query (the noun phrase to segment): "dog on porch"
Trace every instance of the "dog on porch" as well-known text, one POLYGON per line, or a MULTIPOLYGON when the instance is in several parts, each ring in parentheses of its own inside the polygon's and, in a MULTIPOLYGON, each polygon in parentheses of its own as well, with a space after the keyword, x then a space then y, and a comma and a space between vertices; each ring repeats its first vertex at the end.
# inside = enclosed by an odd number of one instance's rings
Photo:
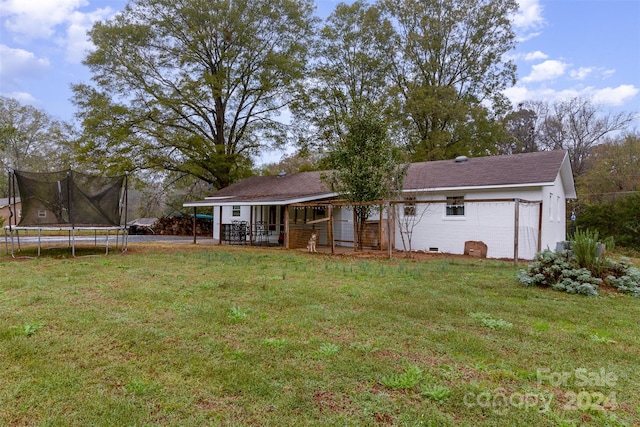
POLYGON ((308 252, 317 252, 316 248, 317 238, 317 234, 315 230, 312 233, 310 238, 308 242, 307 248, 308 252))

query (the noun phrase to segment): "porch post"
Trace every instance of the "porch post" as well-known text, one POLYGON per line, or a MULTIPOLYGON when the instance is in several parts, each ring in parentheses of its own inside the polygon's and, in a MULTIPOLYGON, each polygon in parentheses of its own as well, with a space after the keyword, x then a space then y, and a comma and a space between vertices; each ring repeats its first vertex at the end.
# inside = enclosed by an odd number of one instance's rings
POLYGON ((515 205, 514 210, 515 208, 514 219, 514 266, 518 266, 518 255, 519 233, 519 209, 520 199, 514 199, 515 205))
POLYGON ((378 246, 378 250, 382 250, 382 235, 383 225, 382 227, 383 219, 383 205, 379 205, 379 221, 378 240, 379 244, 378 246))
POLYGON ((392 222, 391 220, 392 210, 395 210, 394 205, 391 204, 391 202, 388 202, 387 206, 387 246, 388 256, 390 260, 392 257, 392 233, 391 226, 392 222))
POLYGON ((284 223, 285 221, 284 227, 285 225, 284 232, 284 245, 285 249, 289 249, 289 205, 283 205, 282 208, 285 209, 284 214, 284 223))
POLYGON ((353 208, 353 233, 354 235, 353 240, 354 248, 354 252, 358 251, 357 234, 357 215, 356 210, 354 205, 353 208))
POLYGON ((537 252, 541 252, 542 250, 542 228, 543 220, 542 222, 543 208, 543 204, 541 200, 539 203, 539 208, 538 229, 538 237, 537 248, 537 252))
POLYGON ((223 237, 223 233, 222 214, 222 206, 219 206, 219 245, 222 245, 223 237))
POLYGON ((329 218, 328 225, 328 234, 329 244, 331 249, 331 253, 334 254, 335 252, 335 245, 333 229, 333 208, 332 204, 329 204, 328 209, 328 214, 329 218))
POLYGON ((194 206, 193 211, 193 244, 196 244, 196 237, 197 233, 196 232, 197 221, 196 217, 197 219, 196 213, 197 215, 197 207, 194 206))
POLYGON ((254 245, 253 244, 253 226, 254 208, 255 208, 252 204, 250 207, 250 213, 249 228, 249 232, 250 246, 254 245))

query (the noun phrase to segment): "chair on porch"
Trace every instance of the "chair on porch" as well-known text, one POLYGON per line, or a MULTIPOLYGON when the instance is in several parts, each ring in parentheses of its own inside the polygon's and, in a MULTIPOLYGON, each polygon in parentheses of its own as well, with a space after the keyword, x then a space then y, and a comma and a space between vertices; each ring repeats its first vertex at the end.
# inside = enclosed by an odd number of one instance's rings
POLYGON ((248 232, 248 221, 243 221, 236 220, 232 222, 230 241, 239 244, 246 244, 246 239, 248 232))
POLYGON ((255 224, 255 245, 262 245, 264 244, 269 245, 269 229, 268 224, 264 221, 257 221, 255 224))

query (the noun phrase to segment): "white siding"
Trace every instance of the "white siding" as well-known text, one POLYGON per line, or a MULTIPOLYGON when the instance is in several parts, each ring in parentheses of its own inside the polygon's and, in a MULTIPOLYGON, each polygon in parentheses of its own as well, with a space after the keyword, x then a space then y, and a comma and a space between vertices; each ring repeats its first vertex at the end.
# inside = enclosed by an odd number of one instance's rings
MULTIPOLYGON (((487 246, 487 256, 491 258, 514 258, 515 202, 465 202, 464 216, 446 216, 446 203, 416 204, 416 224, 413 229, 412 250, 436 250, 448 253, 463 254, 465 241, 483 241, 487 246)), ((518 252, 519 258, 532 259, 537 251, 539 212, 539 205, 521 203, 519 209, 519 237, 518 252)), ((530 190, 470 191, 445 192, 437 194, 417 194, 417 200, 446 200, 447 196, 463 196, 465 200, 480 199, 512 199, 516 198, 532 201, 541 201, 541 189, 528 189, 530 190)), ((399 229, 396 233, 396 248, 403 249, 402 240, 399 229)), ((398 212, 401 218, 404 213, 400 205, 398 212)))
POLYGON ((566 211, 565 192, 559 175, 552 186, 542 188, 543 212, 542 225, 543 229, 542 234, 542 250, 547 249, 555 250, 557 242, 566 240, 566 211))

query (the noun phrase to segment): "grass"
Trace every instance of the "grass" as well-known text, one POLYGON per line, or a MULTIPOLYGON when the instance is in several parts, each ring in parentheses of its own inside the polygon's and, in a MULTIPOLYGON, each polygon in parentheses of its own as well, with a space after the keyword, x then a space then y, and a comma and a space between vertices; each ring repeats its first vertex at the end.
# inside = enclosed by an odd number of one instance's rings
POLYGON ((344 258, 264 249, 189 246, 131 245, 129 252, 72 259, 60 255, 24 260, 0 258, 0 355, 2 374, 0 385, 0 425, 189 426, 399 425, 630 426, 640 418, 640 382, 637 370, 640 341, 640 300, 613 293, 591 298, 518 285, 515 268, 508 262, 458 258, 421 261, 344 258))

